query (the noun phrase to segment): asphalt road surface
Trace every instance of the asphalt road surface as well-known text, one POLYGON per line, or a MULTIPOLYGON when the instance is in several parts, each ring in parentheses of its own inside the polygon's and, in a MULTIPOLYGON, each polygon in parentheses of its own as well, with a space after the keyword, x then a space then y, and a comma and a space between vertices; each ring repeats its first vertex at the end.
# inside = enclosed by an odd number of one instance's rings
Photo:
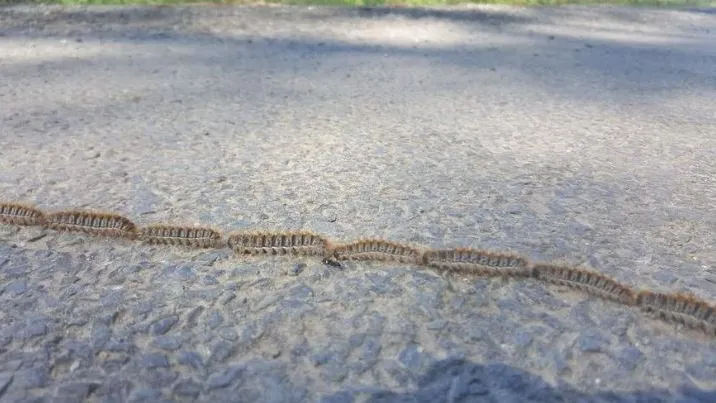
MULTIPOLYGON (((703 9, 673 10, 574 7, 523 9, 476 7, 427 11, 311 8, 70 8, 18 6, 0 9, 0 199, 32 203, 47 211, 75 208, 115 211, 143 225, 155 222, 210 225, 225 231, 248 229, 308 229, 342 241, 371 236, 431 247, 480 247, 517 253, 538 261, 562 260, 591 267, 637 288, 689 293, 716 302, 716 11, 703 9)), ((230 402, 576 402, 716 402, 716 340, 701 333, 651 319, 630 308, 534 281, 449 277, 401 263, 348 263, 342 270, 308 257, 241 258, 226 250, 195 251, 9 226, 0 226, 0 398, 3 402, 225 401, 230 402)))

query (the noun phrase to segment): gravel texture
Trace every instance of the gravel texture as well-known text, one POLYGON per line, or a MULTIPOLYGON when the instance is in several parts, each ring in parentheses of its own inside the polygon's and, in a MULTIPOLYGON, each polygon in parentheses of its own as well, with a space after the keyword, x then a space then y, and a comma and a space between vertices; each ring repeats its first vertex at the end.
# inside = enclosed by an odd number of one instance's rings
MULTIPOLYGON (((532 8, 474 7, 430 11, 275 7, 77 8, 16 6, 0 8, 0 192, 3 200, 30 202, 45 210, 87 208, 119 212, 141 225, 157 222, 210 225, 224 229, 310 229, 342 241, 371 236, 434 247, 468 246, 510 250, 537 260, 563 259, 588 265, 635 287, 671 292, 686 291, 716 302, 716 13, 712 10, 665 10, 607 7, 532 8)), ((4 402, 161 402, 165 401, 318 402, 599 402, 716 402, 716 341, 697 332, 649 319, 632 309, 533 281, 445 277, 404 264, 349 263, 341 270, 311 258, 239 258, 224 250, 192 251, 2 225, 0 235, 0 398, 4 402)))

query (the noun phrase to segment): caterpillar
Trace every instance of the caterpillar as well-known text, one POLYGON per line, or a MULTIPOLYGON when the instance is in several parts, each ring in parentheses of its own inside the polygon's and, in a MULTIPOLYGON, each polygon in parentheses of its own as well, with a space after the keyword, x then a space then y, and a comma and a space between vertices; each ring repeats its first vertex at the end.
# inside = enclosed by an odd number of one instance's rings
POLYGON ((517 255, 465 248, 447 249, 426 249, 399 244, 387 240, 365 239, 345 244, 335 244, 323 236, 307 231, 282 231, 233 232, 224 240, 220 231, 207 227, 176 226, 157 224, 139 228, 127 218, 113 213, 73 210, 45 213, 33 206, 10 202, 0 202, 0 223, 28 226, 37 225, 61 231, 81 232, 93 235, 137 239, 150 244, 181 245, 195 247, 229 247, 239 254, 282 254, 319 255, 323 263, 340 268, 342 260, 371 260, 409 262, 439 270, 453 271, 480 276, 508 276, 531 277, 548 283, 567 286, 604 299, 636 307, 648 316, 668 322, 675 322, 693 329, 700 329, 716 337, 716 307, 691 295, 658 293, 646 290, 637 292, 628 286, 599 273, 561 263, 545 263, 533 264, 527 258, 517 255))
POLYGON ((525 258, 517 255, 491 252, 477 249, 461 248, 451 249, 428 250, 423 256, 423 263, 428 266, 437 269, 479 275, 496 275, 520 277, 527 277, 531 275, 531 263, 525 258))
POLYGON ((116 214, 100 212, 69 210, 52 213, 46 216, 44 224, 48 228, 60 231, 79 232, 93 235, 135 239, 137 234, 137 229, 134 223, 125 217, 116 214))
POLYGON ((336 246, 333 251, 335 258, 339 260, 367 260, 407 262, 414 263, 420 263, 422 260, 422 253, 418 249, 392 242, 378 239, 364 239, 350 243, 336 246))
POLYGON ((308 231, 298 231, 294 232, 236 232, 230 233, 227 239, 227 245, 238 254, 258 254, 281 255, 290 253, 301 255, 318 255, 329 256, 331 248, 330 243, 323 237, 308 231))
POLYGON ((41 225, 44 223, 45 217, 44 213, 35 207, 29 205, 17 203, 0 203, 0 223, 28 226, 41 225))
POLYGON ((214 229, 207 227, 191 227, 163 225, 150 225, 139 229, 139 239, 149 244, 178 245, 199 248, 205 248, 216 247, 220 245, 222 237, 221 233, 214 229))
POLYGON ((584 269, 568 267, 563 265, 541 264, 533 266, 533 275, 538 279, 550 283, 558 285, 562 285, 581 290, 589 294, 609 300, 631 306, 636 304, 636 296, 634 291, 630 288, 604 275, 584 269))
POLYGON ((678 323, 693 329, 699 329, 710 335, 716 336, 716 307, 712 306, 701 300, 690 295, 682 294, 666 294, 648 291, 640 291, 636 297, 636 303, 641 311, 652 317, 660 319, 667 322, 673 322, 678 323))

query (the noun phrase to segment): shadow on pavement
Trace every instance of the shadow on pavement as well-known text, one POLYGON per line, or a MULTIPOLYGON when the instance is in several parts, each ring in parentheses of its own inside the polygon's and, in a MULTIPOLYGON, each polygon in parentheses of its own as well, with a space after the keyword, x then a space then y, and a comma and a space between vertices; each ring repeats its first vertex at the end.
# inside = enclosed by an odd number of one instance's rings
POLYGON ((716 402, 716 391, 705 391, 692 386, 685 386, 676 391, 654 389, 646 391, 622 392, 600 392, 592 394, 579 392, 566 385, 553 387, 540 377, 517 368, 501 364, 491 364, 483 365, 461 359, 449 359, 438 362, 415 380, 416 390, 408 393, 398 393, 387 390, 345 390, 323 398, 322 403, 341 403, 357 401, 376 403, 401 402, 428 403, 451 402, 521 402, 549 403, 556 402, 647 402, 651 403, 668 402, 716 402))

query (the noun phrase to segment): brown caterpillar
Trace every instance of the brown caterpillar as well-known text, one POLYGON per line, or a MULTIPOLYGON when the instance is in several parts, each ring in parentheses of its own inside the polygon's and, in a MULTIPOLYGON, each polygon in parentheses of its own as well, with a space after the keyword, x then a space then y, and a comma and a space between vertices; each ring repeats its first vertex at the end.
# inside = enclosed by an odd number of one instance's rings
POLYGON ((260 254, 281 255, 289 253, 303 255, 318 255, 329 256, 331 248, 330 243, 322 236, 306 231, 298 231, 296 232, 235 232, 228 235, 227 242, 228 246, 236 252, 243 254, 260 254))
POLYGON ((710 335, 716 336, 716 308, 693 296, 684 294, 666 294, 647 291, 642 291, 637 294, 636 301, 641 311, 652 317, 668 322, 673 322, 678 323, 693 329, 699 329, 710 335))
POLYGON ((428 250, 403 245, 384 240, 370 239, 335 246, 325 238, 307 231, 287 232, 239 232, 230 234, 226 242, 222 244, 222 236, 219 231, 206 227, 195 227, 159 225, 138 228, 128 219, 117 214, 86 211, 63 211, 47 214, 32 206, 19 203, 0 203, 0 223, 20 225, 41 225, 55 230, 81 232, 94 235, 114 237, 139 238, 151 244, 164 244, 200 247, 223 247, 227 245, 238 253, 255 254, 297 254, 322 256, 324 264, 341 267, 340 260, 368 260, 413 262, 437 269, 455 271, 477 275, 531 276, 546 282, 578 289, 601 298, 639 307, 646 315, 670 322, 675 322, 693 329, 700 329, 716 337, 716 307, 691 295, 681 294, 667 294, 648 291, 637 292, 629 287, 601 274, 561 263, 533 265, 528 259, 517 255, 465 248, 428 250))
POLYGON ((582 269, 569 267, 561 265, 539 264, 534 266, 533 270, 534 276, 538 279, 549 283, 566 286, 583 291, 589 294, 609 300, 622 303, 630 306, 636 304, 636 294, 632 289, 608 277, 598 273, 582 269))
POLYGON ((220 232, 211 228, 205 227, 191 227, 163 225, 152 225, 140 228, 139 233, 139 239, 149 244, 178 245, 199 248, 204 248, 217 247, 220 245, 222 236, 220 232))
POLYGON ((94 235, 110 237, 117 237, 135 239, 137 234, 137 229, 134 223, 128 219, 118 214, 87 211, 79 211, 72 210, 52 213, 47 215, 45 221, 45 226, 48 228, 61 231, 78 232, 94 235))
POLYGON ((437 269, 477 275, 485 275, 489 276, 496 275, 520 277, 527 277, 531 275, 531 263, 525 258, 517 255, 501 253, 496 253, 478 249, 460 248, 455 249, 450 249, 428 250, 423 256, 423 263, 428 266, 437 269))
POLYGON ((422 261, 422 253, 418 249, 392 242, 378 239, 364 239, 350 243, 336 246, 333 251, 334 258, 341 260, 366 260, 407 262, 420 264, 422 261))
POLYGON ((43 212, 33 206, 17 203, 0 203, 0 223, 20 225, 29 226, 40 225, 44 224, 45 216, 43 212))

